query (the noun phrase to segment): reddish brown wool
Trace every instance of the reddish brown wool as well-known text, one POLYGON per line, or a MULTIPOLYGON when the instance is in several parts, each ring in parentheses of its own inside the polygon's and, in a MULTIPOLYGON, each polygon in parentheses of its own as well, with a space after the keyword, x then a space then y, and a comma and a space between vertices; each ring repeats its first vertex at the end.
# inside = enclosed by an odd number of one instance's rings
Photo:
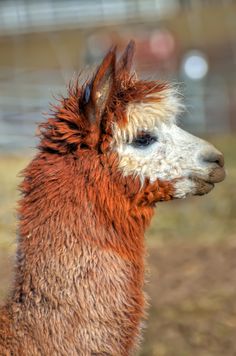
POLYGON ((172 189, 171 183, 155 181, 152 185, 147 179, 142 186, 138 178, 124 175, 118 166, 119 156, 111 150, 113 121, 123 128, 127 124, 126 107, 131 102, 142 102, 155 93, 155 101, 161 100, 156 94, 167 88, 166 84, 154 82, 137 81, 130 73, 134 47, 132 41, 117 64, 115 50, 111 50, 105 58, 90 82, 85 83, 81 88, 77 83, 70 87, 68 97, 62 99, 59 105, 54 107, 54 113, 41 127, 41 140, 39 146, 39 152, 23 173, 24 179, 21 185, 22 197, 19 204, 19 234, 14 286, 6 304, 1 310, 0 321, 0 355, 31 355, 130 355, 138 345, 141 323, 145 310, 145 302, 142 290, 144 279, 144 232, 152 217, 154 204, 158 201, 172 199, 172 189))

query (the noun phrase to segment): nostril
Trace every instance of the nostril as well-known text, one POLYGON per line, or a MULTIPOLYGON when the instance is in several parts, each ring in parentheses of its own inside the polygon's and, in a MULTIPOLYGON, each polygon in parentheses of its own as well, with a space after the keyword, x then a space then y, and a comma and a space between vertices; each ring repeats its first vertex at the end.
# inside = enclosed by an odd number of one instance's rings
POLYGON ((224 167, 224 156, 221 154, 220 154, 215 162, 221 167, 224 167))
POLYGON ((217 152, 216 152, 212 151, 214 152, 209 152, 204 155, 203 158, 204 161, 207 162, 211 163, 215 163, 221 167, 224 167, 224 157, 221 153, 217 152))

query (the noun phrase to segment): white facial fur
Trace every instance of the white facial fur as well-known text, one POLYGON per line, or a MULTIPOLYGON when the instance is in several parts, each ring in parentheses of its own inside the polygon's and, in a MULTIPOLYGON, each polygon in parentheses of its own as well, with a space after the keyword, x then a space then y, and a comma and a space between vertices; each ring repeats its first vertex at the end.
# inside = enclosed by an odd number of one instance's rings
POLYGON ((197 177, 207 181, 212 165, 202 159, 206 151, 218 151, 211 145, 205 141, 190 134, 178 127, 175 122, 175 118, 182 107, 174 94, 173 90, 169 89, 162 93, 162 99, 160 102, 142 103, 131 103, 127 109, 128 124, 123 130, 116 125, 113 130, 114 134, 113 149, 118 153, 120 160, 119 166, 125 175, 131 175, 138 176, 143 183, 145 178, 149 178, 151 182, 157 180, 173 181, 173 185, 175 189, 174 197, 179 198, 183 198, 190 194, 194 194, 196 189, 196 184, 192 178, 197 177), (132 142, 139 132, 147 132, 152 136, 156 138, 156 141, 145 147, 133 147, 132 142))

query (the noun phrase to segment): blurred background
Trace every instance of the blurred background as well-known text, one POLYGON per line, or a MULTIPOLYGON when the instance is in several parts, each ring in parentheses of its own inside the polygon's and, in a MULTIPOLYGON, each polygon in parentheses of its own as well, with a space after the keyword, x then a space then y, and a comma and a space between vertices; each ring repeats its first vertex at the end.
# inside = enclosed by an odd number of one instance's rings
POLYGON ((168 203, 160 204, 147 235, 149 275, 146 289, 150 297, 150 311, 145 331, 141 355, 160 356, 236 355, 236 229, 236 80, 236 0, 76 0, 39 1, 29 0, 8 1, 0 0, 0 301, 6 296, 10 284, 15 246, 17 185, 21 181, 17 174, 27 163, 35 152, 35 132, 43 114, 49 110, 49 102, 55 102, 55 96, 66 93, 68 81, 84 68, 86 77, 113 43, 118 45, 118 51, 122 51, 130 39, 134 39, 137 46, 135 68, 141 78, 169 80, 179 84, 187 109, 180 119, 181 126, 193 133, 206 138, 217 146, 225 154, 228 177, 207 196, 168 203))

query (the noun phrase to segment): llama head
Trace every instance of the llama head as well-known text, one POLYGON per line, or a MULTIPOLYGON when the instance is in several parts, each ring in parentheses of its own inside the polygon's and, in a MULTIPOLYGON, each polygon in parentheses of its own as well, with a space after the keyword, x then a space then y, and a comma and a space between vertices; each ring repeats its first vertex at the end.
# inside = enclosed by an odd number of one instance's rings
POLYGON ((189 195, 201 195, 207 193, 214 187, 214 183, 224 180, 224 162, 222 154, 209 143, 188 133, 177 126, 176 119, 183 107, 180 101, 178 93, 175 87, 163 82, 138 80, 135 74, 131 72, 132 62, 134 51, 134 42, 131 41, 120 59, 116 62, 116 48, 112 49, 105 57, 92 78, 81 87, 77 83, 69 88, 69 98, 62 98, 62 105, 56 107, 55 115, 42 125, 42 139, 40 147, 47 150, 57 151, 63 154, 71 153, 80 155, 81 150, 86 150, 89 159, 90 152, 96 152, 97 156, 106 157, 108 162, 111 157, 116 157, 116 164, 115 169, 125 184, 129 181, 129 189, 132 189, 132 182, 138 182, 141 194, 139 197, 142 202, 144 196, 148 197, 148 202, 152 204, 159 200, 168 200, 172 198, 183 198, 189 195))

